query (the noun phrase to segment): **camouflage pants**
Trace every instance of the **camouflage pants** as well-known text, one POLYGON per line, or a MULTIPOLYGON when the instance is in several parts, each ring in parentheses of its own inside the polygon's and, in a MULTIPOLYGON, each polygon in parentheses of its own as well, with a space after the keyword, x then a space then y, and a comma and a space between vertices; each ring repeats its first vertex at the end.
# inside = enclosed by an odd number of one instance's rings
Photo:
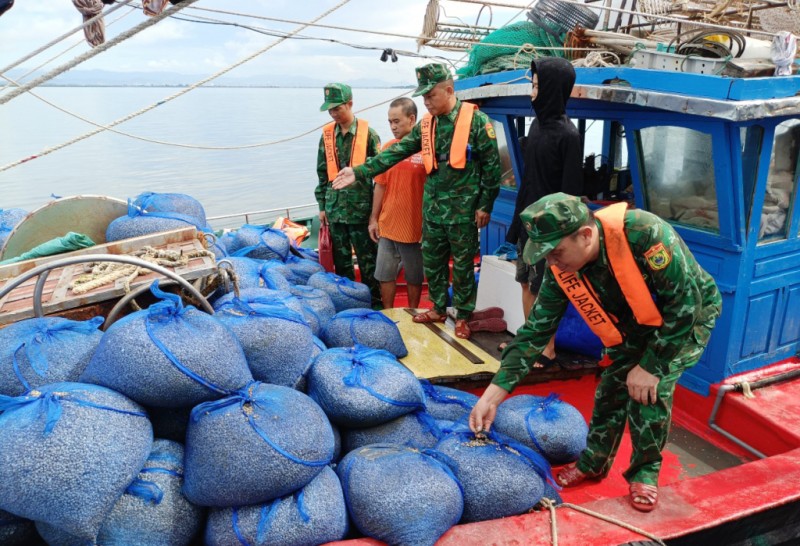
POLYGON ((479 247, 478 231, 475 223, 470 223, 446 225, 423 221, 422 251, 424 271, 428 281, 429 297, 434 305, 434 310, 439 314, 445 314, 447 306, 447 291, 450 283, 449 260, 453 256, 453 306, 457 309, 457 319, 467 319, 475 308, 476 290, 473 261, 479 247))
POLYGON ((361 281, 369 287, 371 293, 373 306, 381 303, 379 284, 374 277, 377 253, 377 246, 369 236, 367 223, 351 224, 332 222, 329 224, 333 247, 333 255, 336 274, 351 280, 355 280, 354 264, 352 258, 352 249, 354 248, 357 257, 361 275, 361 281))
MULTIPOLYGON (((595 402, 587 439, 587 447, 579 457, 578 468, 583 472, 597 476, 606 476, 611 468, 627 422, 630 428, 631 442, 633 448, 629 467, 623 474, 627 481, 657 485, 662 462, 662 451, 667 441, 670 428, 675 386, 682 373, 698 361, 706 344, 689 343, 670 364, 668 373, 659 379, 656 402, 646 406, 634 401, 629 397, 626 381, 628 373, 638 362, 638 356, 609 351, 613 364, 604 370, 595 394, 595 402)), ((708 328, 705 337, 706 343, 710 332, 708 328)))

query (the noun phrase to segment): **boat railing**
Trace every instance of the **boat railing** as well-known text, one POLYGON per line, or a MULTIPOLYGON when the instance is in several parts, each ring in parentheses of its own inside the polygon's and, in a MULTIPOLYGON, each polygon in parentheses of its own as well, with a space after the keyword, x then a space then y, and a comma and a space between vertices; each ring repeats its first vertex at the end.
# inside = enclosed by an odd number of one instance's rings
POLYGON ((271 224, 277 218, 282 216, 288 219, 296 220, 303 219, 314 216, 318 213, 318 207, 317 203, 310 203, 299 205, 228 214, 209 217, 207 219, 208 224, 215 229, 226 229, 237 228, 244 224, 261 224, 259 225, 271 224))

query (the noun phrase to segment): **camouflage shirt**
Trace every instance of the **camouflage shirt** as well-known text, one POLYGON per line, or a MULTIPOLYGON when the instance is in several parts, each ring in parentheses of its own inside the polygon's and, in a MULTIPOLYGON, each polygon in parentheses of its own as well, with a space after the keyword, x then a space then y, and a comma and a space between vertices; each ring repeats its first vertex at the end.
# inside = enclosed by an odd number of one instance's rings
MULTIPOLYGON (((721 311, 721 298, 714 280, 697 262, 683 241, 667 222, 646 211, 630 209, 625 216, 625 231, 635 260, 656 302, 664 323, 660 328, 638 325, 610 268, 602 228, 597 220, 600 232, 600 255, 597 260, 586 265, 577 274, 590 281, 604 310, 618 319, 617 327, 623 335, 623 343, 605 349, 612 362, 616 355, 625 355, 637 361, 642 368, 660 378, 669 373, 669 365, 687 344, 708 344, 708 336, 703 329, 694 329, 695 324, 711 325, 721 311)), ((555 332, 569 300, 555 279, 551 269, 547 268, 537 300, 526 322, 502 354, 501 367, 492 382, 510 392, 527 374, 555 332)))
MULTIPOLYGON (((438 168, 427 176, 423 198, 423 218, 427 221, 442 224, 454 224, 474 222, 475 210, 481 210, 491 214, 494 201, 499 192, 501 168, 496 139, 493 127, 487 115, 476 110, 473 117, 468 141, 470 156, 464 169, 454 169, 445 161, 438 161, 438 168)), ((364 180, 384 172, 405 158, 421 151, 421 125, 417 124, 407 136, 361 166, 354 169, 357 180, 364 180)), ((455 129, 455 122, 462 103, 458 100, 450 114, 436 116, 435 150, 436 156, 449 155, 451 143, 455 129)))
MULTIPOLYGON (((329 222, 348 223, 364 223, 368 222, 372 206, 373 187, 371 178, 366 178, 342 190, 333 190, 328 180, 327 165, 325 154, 324 139, 320 137, 318 153, 317 170, 319 181, 318 185, 315 189, 315 196, 320 211, 326 212, 329 222)), ((347 132, 343 134, 339 125, 335 126, 334 132, 339 163, 342 168, 350 165, 350 160, 356 132, 357 121, 354 117, 353 122, 347 132)), ((381 148, 379 134, 370 126, 367 147, 367 158, 372 157, 378 154, 381 148)))

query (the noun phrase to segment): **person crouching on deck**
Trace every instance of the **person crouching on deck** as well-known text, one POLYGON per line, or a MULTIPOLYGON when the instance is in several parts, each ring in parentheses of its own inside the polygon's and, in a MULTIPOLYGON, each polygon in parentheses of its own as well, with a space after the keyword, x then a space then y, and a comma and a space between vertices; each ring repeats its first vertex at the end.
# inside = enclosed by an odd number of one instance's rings
POLYGON ((625 426, 629 422, 633 450, 629 468, 623 473, 630 486, 630 502, 636 510, 653 511, 658 501, 658 478, 670 424, 675 385, 683 372, 699 361, 721 309, 721 298, 713 278, 700 266, 678 234, 667 222, 643 210, 626 210, 626 203, 618 203, 592 213, 580 198, 557 192, 534 202, 519 215, 529 236, 522 256, 528 264, 545 258, 548 266, 538 298, 526 322, 502 354, 500 369, 470 414, 470 427, 475 433, 490 429, 498 406, 529 371, 556 330, 568 304, 572 303, 606 347, 602 364, 610 362, 603 371, 595 395, 595 402, 587 439, 587 446, 577 461, 563 468, 557 475, 556 482, 565 487, 575 486, 587 479, 601 479, 609 473, 625 426))

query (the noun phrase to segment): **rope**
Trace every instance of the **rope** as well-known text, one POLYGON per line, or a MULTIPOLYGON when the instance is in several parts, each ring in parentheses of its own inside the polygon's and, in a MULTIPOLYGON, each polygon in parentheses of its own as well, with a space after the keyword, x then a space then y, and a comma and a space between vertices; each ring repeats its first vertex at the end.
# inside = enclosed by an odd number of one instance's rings
MULTIPOLYGON (((280 38, 276 41, 220 71, 183 89, 176 93, 158 102, 145 107, 138 111, 116 120, 107 125, 94 130, 56 146, 48 148, 36 155, 16 161, 0 167, 0 172, 4 171, 26 162, 46 155, 95 135, 107 129, 139 116, 161 105, 171 101, 221 76, 243 64, 259 56, 307 27, 311 23, 305 23, 292 31, 284 38, 280 38)), ((174 12, 176 7, 182 7, 190 4, 198 0, 187 0, 149 20, 148 23, 160 20, 164 17, 174 12)), ((323 13, 311 22, 318 21, 351 1, 349 0, 341 0, 338 4, 323 13)), ((40 78, 23 86, 28 89, 36 86, 40 78)), ((112 42, 108 42, 91 51, 94 52, 112 42)), ((306 134, 319 130, 321 125, 313 130, 305 133, 306 134)), ((0 97, 0 106, 4 101, 5 97, 0 97)), ((283 139, 275 142, 281 142, 293 139, 283 139)), ((159 141, 153 140, 150 142, 164 143, 159 141)))
POLYGON ((113 39, 98 46, 73 59, 73 60, 11 91, 0 98, 0 105, 4 104, 23 93, 40 85, 52 79, 91 58, 105 51, 127 39, 146 29, 172 14, 183 9, 198 0, 184 0, 184 1, 172 7, 168 10, 118 35, 113 39))
MULTIPOLYGON (((24 74, 17 77, 20 82, 32 74, 37 72, 45 66, 49 64, 76 47, 84 43, 85 39, 81 39, 72 45, 29 70, 24 74)), ((128 11, 107 24, 106 27, 110 27, 122 19, 133 13, 138 12, 136 8, 132 7, 128 11)), ((106 12, 106 16, 119 7, 134 0, 127 0, 122 4, 118 4, 106 12)), ((0 71, 0 77, 14 84, 15 87, 21 85, 7 77, 0 71)), ((13 88, 9 86, 3 90, 5 90, 13 88)), ((29 91, 29 93, 33 95, 33 93, 29 91)))
MULTIPOLYGON (((102 262, 93 266, 90 273, 79 276, 70 283, 73 294, 83 294, 124 277, 124 288, 126 293, 130 292, 130 283, 140 275, 149 273, 149 270, 134 265, 108 262, 102 262)), ((190 259, 200 257, 214 257, 213 253, 207 250, 197 250, 188 252, 160 249, 147 246, 130 254, 151 263, 168 267, 183 267, 187 265, 190 259)))
POLYGON ((584 514, 618 526, 628 530, 634 532, 651 540, 662 546, 667 546, 660 538, 642 529, 638 528, 623 521, 588 509, 581 506, 568 503, 563 503, 557 507, 550 498, 542 498, 540 503, 547 508, 550 513, 552 541, 553 546, 558 546, 558 533, 556 517, 556 507, 569 508, 584 514))
MULTIPOLYGON (((3 74, 23 63, 62 41, 91 24, 95 21, 95 19, 103 17, 103 14, 98 14, 98 16, 87 21, 86 21, 81 25, 71 30, 48 43, 36 50, 26 55, 9 65, 1 69, 0 70, 0 74, 3 74)), ((105 11, 105 15, 109 15, 114 11, 123 7, 131 3, 134 0, 120 0, 117 4, 105 11)))
POLYGON ((749 399, 753 399, 756 397, 752 390, 749 381, 745 381, 741 383, 742 391, 744 398, 749 399))

